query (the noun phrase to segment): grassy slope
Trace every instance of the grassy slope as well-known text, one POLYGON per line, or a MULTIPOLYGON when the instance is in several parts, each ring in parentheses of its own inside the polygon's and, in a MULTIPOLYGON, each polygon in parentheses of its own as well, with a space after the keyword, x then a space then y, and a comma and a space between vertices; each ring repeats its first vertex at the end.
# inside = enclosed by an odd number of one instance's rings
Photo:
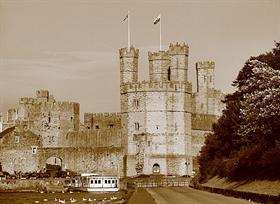
POLYGON ((253 181, 230 182, 223 178, 214 177, 207 182, 203 184, 202 185, 211 187, 229 189, 241 191, 258 193, 265 194, 276 195, 280 194, 280 181, 257 180, 253 181))

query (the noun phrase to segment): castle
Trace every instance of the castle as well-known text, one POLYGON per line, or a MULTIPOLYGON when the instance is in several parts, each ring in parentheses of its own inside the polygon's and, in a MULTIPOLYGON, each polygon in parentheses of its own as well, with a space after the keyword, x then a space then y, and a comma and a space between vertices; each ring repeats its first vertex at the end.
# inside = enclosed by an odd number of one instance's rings
POLYGON ((57 102, 54 97, 45 90, 38 90, 35 98, 21 98, 17 109, 8 110, 6 122, 0 116, 0 161, 3 171, 11 172, 20 171, 24 172, 41 170, 46 167, 46 163, 61 165, 62 169, 67 169, 79 172, 93 172, 105 174, 116 174, 120 176, 133 176, 141 174, 191 175, 194 167, 196 169, 195 158, 204 143, 205 135, 211 132, 213 124, 221 114, 224 107, 222 101, 224 94, 220 91, 215 89, 214 82, 214 75, 215 63, 207 61, 196 63, 197 89, 194 93, 188 78, 188 65, 189 47, 184 44, 170 44, 168 51, 148 52, 149 68, 149 81, 138 81, 138 64, 139 50, 133 47, 120 49, 120 79, 121 113, 84 113, 84 124, 80 123, 79 103, 69 102, 57 102))

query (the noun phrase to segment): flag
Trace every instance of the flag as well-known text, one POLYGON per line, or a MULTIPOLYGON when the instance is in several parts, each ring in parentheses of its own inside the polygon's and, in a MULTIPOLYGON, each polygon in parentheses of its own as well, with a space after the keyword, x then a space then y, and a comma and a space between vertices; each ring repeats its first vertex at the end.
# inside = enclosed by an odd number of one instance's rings
POLYGON ((161 15, 159 15, 154 21, 153 23, 156 24, 160 21, 161 17, 161 15))
POLYGON ((125 18, 124 18, 122 22, 124 22, 128 17, 128 13, 125 18))

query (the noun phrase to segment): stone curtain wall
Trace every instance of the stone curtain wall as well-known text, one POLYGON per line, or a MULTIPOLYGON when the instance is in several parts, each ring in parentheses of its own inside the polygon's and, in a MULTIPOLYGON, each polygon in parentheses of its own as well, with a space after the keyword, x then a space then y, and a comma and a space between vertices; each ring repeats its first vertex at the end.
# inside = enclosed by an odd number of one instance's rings
POLYGON ((39 157, 37 153, 35 155, 32 151, 32 147, 40 148, 41 144, 41 141, 39 137, 31 132, 27 131, 20 132, 17 130, 8 133, 3 136, 1 140, 0 147, 1 148, 0 155, 0 163, 1 161, 3 171, 6 171, 10 173, 14 173, 15 171, 20 172, 18 171, 25 172, 31 172, 39 170, 39 157))
POLYGON ((45 148, 39 149, 38 153, 40 156, 40 168, 44 168, 46 163, 47 159, 51 157, 56 157, 62 159, 62 170, 69 169, 75 171, 79 173, 92 172, 105 175, 116 175, 123 176, 123 169, 124 149, 120 147, 75 147, 77 148, 71 147, 66 147, 64 148, 45 148))
POLYGON ((107 130, 90 130, 80 131, 70 132, 65 135, 64 140, 64 147, 113 147, 111 146, 118 147, 123 147, 125 142, 123 135, 121 130, 109 129, 107 130))
POLYGON ((84 116, 84 125, 85 125, 87 129, 98 129, 103 131, 104 130, 112 129, 119 130, 122 128, 121 119, 121 114, 119 113, 85 113, 84 116))

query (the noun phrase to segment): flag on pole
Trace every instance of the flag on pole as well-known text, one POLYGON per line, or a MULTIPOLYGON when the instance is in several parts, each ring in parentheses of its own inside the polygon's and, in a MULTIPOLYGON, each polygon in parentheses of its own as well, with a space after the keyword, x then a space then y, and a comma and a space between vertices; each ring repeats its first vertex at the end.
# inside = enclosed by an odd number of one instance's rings
POLYGON ((127 18, 128 20, 128 13, 125 18, 124 18, 122 22, 124 22, 127 18))
POLYGON ((160 20, 161 19, 161 15, 160 15, 154 20, 153 24, 157 24, 160 20))

